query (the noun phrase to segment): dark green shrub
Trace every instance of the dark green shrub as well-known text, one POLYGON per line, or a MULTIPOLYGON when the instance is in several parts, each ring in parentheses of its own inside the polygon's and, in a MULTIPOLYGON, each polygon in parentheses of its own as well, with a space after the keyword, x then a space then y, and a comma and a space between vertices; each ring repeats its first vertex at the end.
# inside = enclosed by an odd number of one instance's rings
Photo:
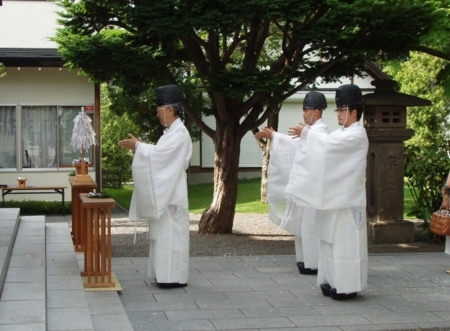
MULTIPOLYGON (((20 208, 21 215, 62 215, 62 206, 61 201, 36 201, 32 200, 16 201, 13 200, 9 201, 5 201, 4 208, 20 208)), ((65 202, 65 214, 70 216, 72 204, 69 200, 69 202, 65 202)))
POLYGON ((407 178, 406 184, 410 190, 415 203, 415 205, 410 211, 408 216, 414 216, 420 219, 424 220, 423 226, 423 230, 431 236, 433 236, 429 228, 429 223, 433 212, 439 209, 442 203, 441 187, 444 185, 450 168, 450 162, 448 156, 447 148, 441 148, 433 146, 427 147, 408 145, 405 151, 405 175, 407 178))

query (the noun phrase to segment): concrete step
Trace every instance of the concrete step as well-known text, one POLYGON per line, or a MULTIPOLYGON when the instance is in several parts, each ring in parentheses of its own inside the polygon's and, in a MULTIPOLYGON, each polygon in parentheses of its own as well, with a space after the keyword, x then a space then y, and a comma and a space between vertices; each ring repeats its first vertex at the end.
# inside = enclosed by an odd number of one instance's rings
POLYGON ((7 271, 9 266, 15 239, 16 237, 20 222, 20 208, 0 208, 0 275, 0 297, 3 290, 4 284, 6 279, 7 271))
POLYGON ((134 331, 117 291, 111 290, 95 290, 85 291, 80 274, 84 269, 84 253, 75 253, 70 233, 70 228, 67 222, 54 222, 46 224, 47 234, 47 308, 48 330, 54 331, 59 330, 134 331), (58 328, 59 324, 64 326, 58 328))
POLYGON ((54 220, 46 224, 45 216, 20 216, 20 210, 16 208, 0 208, 0 267, 2 271, 0 278, 0 287, 3 291, 0 300, 0 331, 29 330, 37 331, 86 330, 133 331, 132 327, 117 291, 85 291, 80 273, 84 266, 84 256, 74 251, 70 230, 67 220, 62 218, 60 223, 54 220))
POLYGON ((67 221, 57 222, 47 222, 47 308, 48 330, 54 331, 59 330, 93 330, 98 331, 102 330, 115 331, 133 331, 133 328, 117 291, 111 290, 97 290, 85 291, 80 274, 84 269, 84 253, 75 253, 70 232, 70 228, 67 221), (65 328, 57 328, 62 322, 65 328))
POLYGON ((84 289, 78 265, 78 261, 74 250, 69 228, 67 222, 62 223, 47 223, 45 227, 47 240, 46 241, 47 297, 47 330, 51 331, 68 330, 95 330, 92 321, 88 303, 84 289))
MULTIPOLYGON (((45 331, 47 322, 46 317, 46 292, 45 269, 45 216, 26 216, 20 218, 16 221, 19 225, 16 237, 12 234, 10 239, 13 244, 13 249, 10 255, 10 261, 3 287, 3 290, 0 302, 0 330, 28 330, 45 331)), ((0 214, 4 215, 6 211, 2 210, 0 214)), ((8 210, 5 214, 9 214, 8 210)))

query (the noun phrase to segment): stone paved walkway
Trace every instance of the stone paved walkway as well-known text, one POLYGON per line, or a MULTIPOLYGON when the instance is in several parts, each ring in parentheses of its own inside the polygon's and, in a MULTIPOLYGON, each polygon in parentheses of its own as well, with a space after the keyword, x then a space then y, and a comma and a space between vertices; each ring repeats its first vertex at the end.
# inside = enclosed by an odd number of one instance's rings
POLYGON ((135 331, 148 330, 237 330, 241 331, 306 330, 310 331, 375 330, 450 330, 450 276, 446 272, 450 265, 450 257, 443 252, 425 253, 369 254, 368 288, 351 301, 337 302, 323 296, 316 285, 316 276, 299 275, 294 255, 195 257, 190 258, 190 276, 187 288, 160 289, 146 276, 147 257, 113 258, 112 268, 122 287, 122 291, 84 292, 80 275, 83 264, 83 255, 74 253, 67 220, 47 222, 44 216, 24 217, 18 222, 17 211, 0 209, 0 261, 3 265, 1 279, 5 282, 0 303, 0 331, 81 330, 135 331))

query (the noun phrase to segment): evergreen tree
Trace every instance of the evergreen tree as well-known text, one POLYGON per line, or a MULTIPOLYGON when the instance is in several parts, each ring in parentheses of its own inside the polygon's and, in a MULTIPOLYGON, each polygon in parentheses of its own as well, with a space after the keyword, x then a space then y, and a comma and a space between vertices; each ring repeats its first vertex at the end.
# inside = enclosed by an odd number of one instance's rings
POLYGON ((411 216, 425 220, 424 227, 428 231, 428 222, 431 218, 431 214, 439 208, 442 202, 441 188, 444 184, 450 169, 449 151, 450 145, 448 123, 450 111, 450 94, 443 85, 447 84, 440 84, 437 77, 443 68, 448 65, 448 61, 426 54, 415 52, 411 52, 409 60, 404 62, 393 62, 386 66, 384 70, 391 75, 400 84, 402 92, 423 98, 432 101, 432 105, 427 107, 409 107, 407 114, 407 126, 415 130, 415 135, 409 140, 405 142, 405 175, 415 203, 415 208, 410 212, 411 216))
POLYGON ((237 191, 240 144, 243 136, 263 123, 278 110, 285 99, 314 83, 318 76, 325 82, 335 81, 344 76, 355 75, 363 71, 365 61, 407 57, 409 49, 420 45, 420 37, 428 32, 437 9, 437 1, 427 0, 250 0, 246 1, 228 0, 76 0, 56 0, 61 7, 61 26, 55 39, 63 56, 69 67, 79 68, 96 82, 108 82, 136 95, 161 82, 185 85, 194 95, 203 94, 207 99, 210 106, 201 108, 184 103, 186 112, 199 128, 214 141, 215 150, 214 193, 213 202, 203 215, 199 225, 199 233, 231 233, 233 224, 237 191), (202 121, 199 111, 215 117, 216 128, 212 129, 202 121), (189 74, 180 76, 180 70, 189 74))
POLYGON ((102 84, 101 89, 101 110, 101 148, 102 168, 107 170, 116 171, 122 171, 122 177, 123 181, 129 181, 132 179, 131 172, 131 167, 133 156, 129 151, 119 147, 117 142, 128 137, 128 133, 140 132, 139 127, 130 117, 130 115, 126 113, 118 115, 111 110, 111 102, 108 96, 105 84, 102 84))

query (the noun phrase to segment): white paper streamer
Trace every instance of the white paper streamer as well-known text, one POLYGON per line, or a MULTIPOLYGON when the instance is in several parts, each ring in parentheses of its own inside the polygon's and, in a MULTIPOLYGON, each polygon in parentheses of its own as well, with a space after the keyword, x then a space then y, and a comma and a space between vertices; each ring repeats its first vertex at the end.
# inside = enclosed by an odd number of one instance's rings
POLYGON ((450 217, 450 210, 446 209, 441 209, 436 212, 437 214, 437 215, 445 217, 450 217))
POLYGON ((96 135, 91 124, 92 120, 86 115, 84 111, 84 107, 81 107, 81 111, 74 119, 74 126, 70 146, 74 147, 74 151, 79 150, 87 149, 93 145, 99 145, 96 139, 96 135))

